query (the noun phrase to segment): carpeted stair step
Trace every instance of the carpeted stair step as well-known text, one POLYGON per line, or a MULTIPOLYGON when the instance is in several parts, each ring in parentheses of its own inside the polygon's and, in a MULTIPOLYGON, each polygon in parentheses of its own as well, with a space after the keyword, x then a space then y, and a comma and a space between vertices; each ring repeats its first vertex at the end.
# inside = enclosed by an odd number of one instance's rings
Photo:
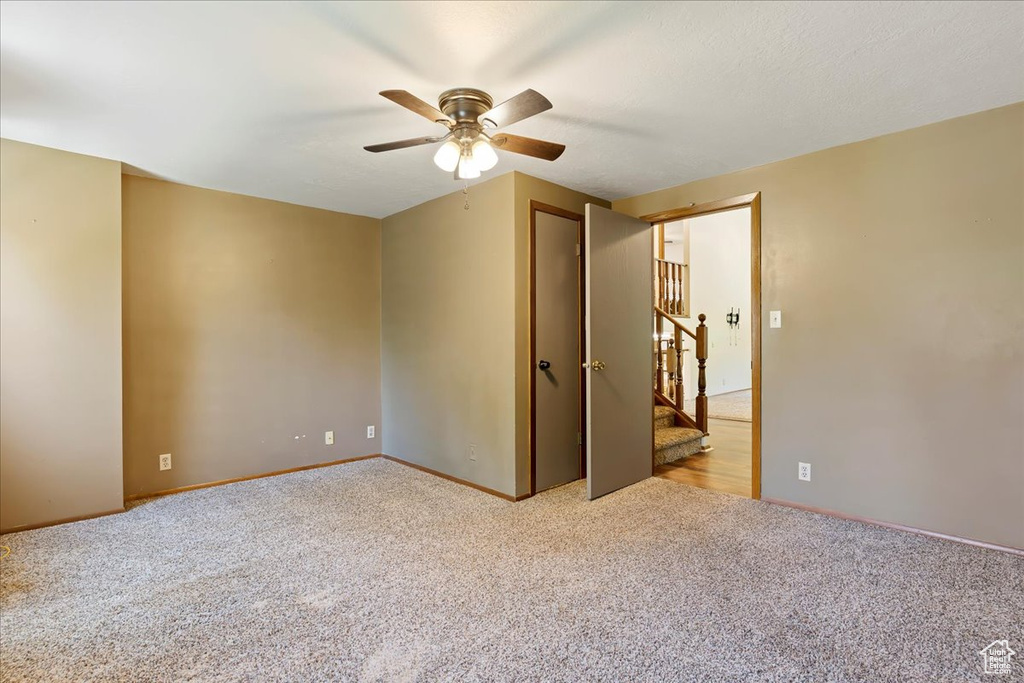
POLYGON ((674 412, 670 407, 658 405, 654 407, 654 428, 656 429, 675 426, 674 422, 675 418, 674 412))
POLYGON ((655 444, 655 466, 675 461, 693 454, 700 452, 703 433, 699 430, 683 427, 664 427, 656 429, 654 434, 655 444))

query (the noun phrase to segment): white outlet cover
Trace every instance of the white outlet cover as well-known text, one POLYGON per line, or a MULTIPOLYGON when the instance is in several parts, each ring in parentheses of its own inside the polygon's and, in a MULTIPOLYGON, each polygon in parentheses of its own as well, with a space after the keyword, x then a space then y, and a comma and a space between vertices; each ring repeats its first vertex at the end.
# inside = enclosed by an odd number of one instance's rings
POLYGON ((470 444, 468 450, 469 458, 472 462, 477 460, 476 445, 474 444, 470 444))
POLYGON ((172 469, 172 458, 171 454, 161 454, 158 461, 159 463, 159 468, 161 471, 168 470, 172 469))
POLYGON ((780 310, 771 310, 770 313, 770 328, 782 328, 782 315, 780 310))
POLYGON ((375 437, 375 426, 371 425, 367 427, 367 438, 370 439, 375 437))
POLYGON ((334 445, 334 431, 325 431, 325 445, 334 445))
POLYGON ((798 465, 798 476, 799 480, 804 481, 811 481, 811 465, 807 463, 800 462, 798 465))

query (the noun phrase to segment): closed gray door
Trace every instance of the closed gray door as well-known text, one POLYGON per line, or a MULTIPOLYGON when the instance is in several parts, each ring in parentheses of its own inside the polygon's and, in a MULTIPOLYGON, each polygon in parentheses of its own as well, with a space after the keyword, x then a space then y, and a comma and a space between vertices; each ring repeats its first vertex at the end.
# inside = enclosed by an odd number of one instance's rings
POLYGON ((535 377, 535 473, 534 490, 539 491, 580 479, 580 342, 579 277, 577 248, 579 227, 577 221, 537 211, 535 217, 534 257, 535 261, 535 377), (547 368, 539 367, 542 361, 547 368))
POLYGON ((592 499, 652 476, 653 420, 652 354, 653 322, 652 232, 650 224, 588 203, 586 207, 585 235, 586 269, 585 273, 586 373, 586 419, 587 495, 592 499))

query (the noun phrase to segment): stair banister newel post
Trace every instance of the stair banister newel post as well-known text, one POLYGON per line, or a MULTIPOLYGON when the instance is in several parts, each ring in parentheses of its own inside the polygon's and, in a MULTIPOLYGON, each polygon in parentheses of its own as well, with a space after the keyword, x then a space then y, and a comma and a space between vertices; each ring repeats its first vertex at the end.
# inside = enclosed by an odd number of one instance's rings
POLYGON ((706 315, 702 313, 698 316, 699 325, 696 331, 696 354, 698 365, 698 393, 696 397, 696 421, 700 430, 708 435, 708 399, 706 395, 706 373, 705 366, 708 355, 708 329, 705 323, 706 315))
POLYGON ((655 328, 656 378, 654 383, 655 401, 670 408, 675 413, 675 425, 698 429, 707 435, 708 418, 705 369, 708 347, 706 315, 698 316, 700 325, 694 333, 668 311, 656 305, 654 310, 655 328), (696 342, 696 355, 698 363, 698 394, 696 398, 696 418, 684 411, 683 353, 687 350, 683 346, 684 334, 696 342), (674 327, 672 334, 666 338, 664 327, 667 322, 674 327))

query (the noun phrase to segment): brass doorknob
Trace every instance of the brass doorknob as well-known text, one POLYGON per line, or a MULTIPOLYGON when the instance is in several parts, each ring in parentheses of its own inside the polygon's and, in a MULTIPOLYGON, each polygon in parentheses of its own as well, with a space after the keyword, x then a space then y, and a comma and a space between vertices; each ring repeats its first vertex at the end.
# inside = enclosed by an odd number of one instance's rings
POLYGON ((591 362, 591 368, 596 371, 604 370, 606 366, 604 362, 597 360, 591 362))

